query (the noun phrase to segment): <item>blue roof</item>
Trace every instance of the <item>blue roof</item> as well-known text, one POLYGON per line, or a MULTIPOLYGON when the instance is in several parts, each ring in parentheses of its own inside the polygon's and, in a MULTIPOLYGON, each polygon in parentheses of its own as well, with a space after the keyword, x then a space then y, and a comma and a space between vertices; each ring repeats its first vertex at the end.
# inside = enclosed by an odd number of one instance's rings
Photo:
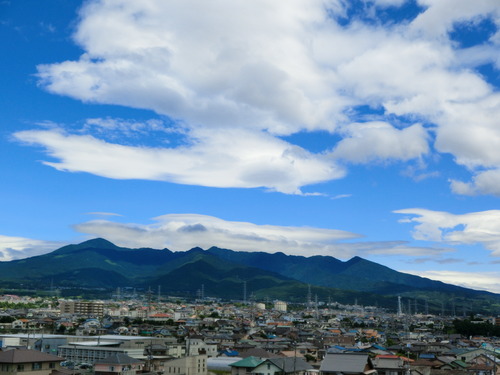
POLYGON ((226 350, 221 353, 223 354, 230 357, 235 357, 239 355, 239 353, 237 351, 233 350, 226 349, 226 350))
POLYGON ((434 359, 437 357, 433 354, 425 353, 423 353, 419 355, 419 358, 426 359, 434 359))

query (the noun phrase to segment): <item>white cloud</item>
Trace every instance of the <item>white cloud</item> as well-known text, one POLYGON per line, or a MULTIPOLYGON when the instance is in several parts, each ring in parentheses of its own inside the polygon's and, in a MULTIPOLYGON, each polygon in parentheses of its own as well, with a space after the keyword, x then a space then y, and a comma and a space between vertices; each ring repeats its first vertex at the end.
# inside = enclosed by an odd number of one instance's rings
POLYGON ((91 221, 73 226, 77 231, 91 236, 104 237, 117 244, 130 247, 139 247, 168 248, 174 251, 184 251, 197 246, 204 248, 216 246, 234 250, 275 252, 282 251, 289 254, 312 255, 320 254, 328 255, 336 249, 335 243, 340 240, 359 238, 358 234, 339 230, 304 227, 291 227, 267 225, 257 225, 252 223, 228 221, 210 216, 193 214, 169 214, 155 218, 156 223, 147 225, 139 224, 125 224, 102 220, 91 221))
POLYGON ((412 247, 401 241, 359 242, 344 242, 347 240, 352 241, 363 237, 355 233, 332 229, 267 225, 257 225, 252 223, 228 221, 210 216, 194 214, 169 214, 155 218, 155 223, 151 224, 120 223, 104 220, 96 220, 83 223, 74 226, 75 230, 91 237, 103 237, 121 246, 134 247, 168 248, 174 251, 184 251, 197 246, 204 248, 215 246, 240 251, 258 251, 274 253, 279 251, 292 255, 300 255, 304 256, 321 255, 333 256, 342 259, 348 259, 356 255, 403 255, 410 256, 437 255, 451 250, 447 249, 412 247))
POLYGON ((0 261, 7 261, 29 257, 44 254, 64 245, 60 242, 39 240, 20 237, 16 237, 0 235, 0 261))
POLYGON ((69 135, 57 130, 41 131, 23 131, 15 134, 17 139, 32 144, 40 144, 47 148, 49 154, 61 161, 44 163, 60 170, 75 172, 81 171, 116 179, 144 179, 168 181, 173 183, 218 187, 264 187, 284 193, 300 193, 299 186, 325 181, 343 176, 344 171, 320 155, 314 155, 298 147, 264 133, 257 133, 239 129, 227 129, 223 133, 200 129, 191 132, 193 144, 176 148, 152 148, 127 146, 109 143, 88 135, 69 135))
POLYGON ((456 23, 461 23, 465 22, 472 23, 476 22, 481 19, 491 16, 498 18, 500 14, 497 0, 476 0, 472 2, 468 0, 418 0, 419 5, 426 7, 426 11, 420 14, 415 20, 412 25, 413 29, 434 37, 443 37, 447 32, 451 31, 456 23))
MULTIPOLYGON (((123 134, 125 128, 143 132, 159 130, 151 123, 143 126, 132 121, 123 121, 119 128, 114 121, 93 120, 87 124, 88 137, 52 132, 22 132, 17 137, 30 143, 41 145, 60 162, 46 163, 61 170, 89 172, 112 178, 140 178, 219 187, 265 187, 285 193, 296 193, 301 186, 343 177, 345 173, 323 155, 313 154, 282 141, 278 136, 325 129, 344 138, 337 145, 331 144, 334 157, 357 163, 369 163, 373 161, 421 159, 432 150, 452 154, 456 163, 465 166, 479 182, 484 168, 495 169, 500 165, 500 96, 474 68, 486 61, 497 62, 500 48, 498 33, 487 42, 475 47, 480 49, 481 57, 472 57, 471 49, 463 49, 448 36, 456 25, 465 23, 472 28, 488 17, 500 25, 500 13, 497 0, 418 0, 424 10, 414 20, 397 23, 365 22, 357 18, 344 27, 335 21, 334 16, 345 16, 350 3, 339 0, 293 0, 283 4, 272 0, 202 2, 194 0, 168 1, 103 0, 86 2, 81 12, 74 39, 86 52, 77 60, 38 66, 41 85, 49 91, 91 103, 115 104, 148 109, 181 121, 187 145, 158 149, 104 143, 96 137, 111 131, 123 134), (361 124, 354 108, 360 104, 381 110, 378 121, 361 124), (83 155, 83 144, 97 150, 104 161, 101 167, 94 158, 83 155), (433 125, 434 147, 429 147, 428 123, 433 125), (117 167, 130 162, 130 174, 117 167), (174 157, 179 159, 179 166, 171 165, 174 157), (157 156, 161 165, 152 165, 157 156), (394 115, 401 117, 396 125, 394 115)), ((451 185, 455 192, 500 194, 493 184, 466 183, 451 185)), ((367 7, 402 6, 403 0, 378 0, 367 7)))
POLYGON ((471 182, 464 182, 455 180, 451 180, 451 188, 453 192, 458 194, 465 195, 492 194, 490 195, 500 196, 500 169, 495 169, 493 170, 489 170, 476 173, 471 182))
POLYGON ((469 272, 453 271, 431 270, 425 271, 403 270, 403 272, 435 280, 438 280, 447 283, 477 290, 482 290, 500 294, 500 278, 498 272, 469 272))
POLYGON ((417 124, 400 130, 387 123, 381 122, 367 122, 369 123, 351 124, 345 127, 343 131, 347 136, 339 142, 331 154, 332 157, 346 160, 357 163, 365 163, 375 160, 388 160, 392 159, 403 160, 407 160, 419 158, 428 153, 429 149, 427 140, 428 136, 426 131, 422 126, 417 124))
POLYGON ((120 104, 128 106, 152 109, 175 118, 182 118, 193 125, 255 127, 285 134, 303 127, 333 126, 328 114, 338 106, 335 98, 324 94, 330 90, 324 79, 326 72, 311 61, 307 39, 308 29, 324 20, 323 1, 293 0, 285 6, 270 1, 201 3, 197 1, 149 1, 139 2, 124 0, 120 1, 89 2, 83 9, 75 39, 86 51, 79 61, 71 61, 39 67, 40 76, 48 90, 87 101, 120 104))
POLYGON ((396 213, 403 214, 412 216, 403 220, 403 222, 416 224, 414 228, 413 235, 414 239, 419 240, 449 243, 467 245, 480 244, 485 248, 491 251, 492 256, 500 256, 500 210, 491 210, 457 215, 446 212, 421 209, 406 209, 394 211, 396 213))

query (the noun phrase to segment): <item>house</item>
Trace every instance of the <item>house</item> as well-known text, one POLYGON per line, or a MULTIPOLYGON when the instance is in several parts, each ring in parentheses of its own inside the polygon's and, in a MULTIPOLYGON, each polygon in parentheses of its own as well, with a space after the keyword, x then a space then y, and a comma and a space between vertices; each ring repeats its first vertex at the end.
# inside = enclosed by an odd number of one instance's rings
POLYGON ((97 360, 94 364, 94 369, 95 375, 112 375, 116 374, 123 375, 134 375, 141 371, 144 365, 143 361, 133 358, 123 353, 116 353, 108 357, 100 360, 97 360))
POLYGON ((250 356, 248 357, 233 363, 229 365, 231 369, 231 375, 248 375, 252 373, 254 368, 255 368, 265 360, 258 357, 250 356))
POLYGON ((30 349, 22 348, 17 348, 0 351, 0 375, 49 375, 55 370, 60 370, 60 362, 64 361, 64 358, 30 349))
POLYGON ((409 359, 407 358, 394 355, 378 355, 373 359, 373 363, 376 370, 379 375, 402 375, 406 372, 409 367, 409 359))
POLYGON ((320 371, 321 375, 361 375, 376 374, 377 372, 368 354, 364 353, 358 353, 354 352, 348 353, 332 353, 328 352, 320 365, 320 371))
POLYGON ((284 375, 288 374, 299 375, 304 375, 308 370, 312 369, 312 366, 302 359, 295 357, 282 357, 280 358, 269 358, 265 360, 255 367, 251 372, 256 375, 284 375))

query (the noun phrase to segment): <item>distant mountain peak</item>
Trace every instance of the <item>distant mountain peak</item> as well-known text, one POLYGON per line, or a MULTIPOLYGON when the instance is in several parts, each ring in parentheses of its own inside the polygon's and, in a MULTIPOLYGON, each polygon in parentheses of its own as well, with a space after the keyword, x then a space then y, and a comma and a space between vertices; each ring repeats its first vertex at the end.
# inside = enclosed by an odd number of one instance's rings
POLYGON ((364 259, 358 256, 355 256, 353 257, 346 262, 352 264, 362 261, 364 261, 364 259))
POLYGON ((195 247, 191 249, 190 250, 190 251, 195 252, 205 252, 205 250, 200 247, 195 247))
POLYGON ((95 238, 83 242, 78 245, 78 246, 83 247, 106 248, 115 248, 119 247, 117 246, 111 242, 103 238, 95 238))

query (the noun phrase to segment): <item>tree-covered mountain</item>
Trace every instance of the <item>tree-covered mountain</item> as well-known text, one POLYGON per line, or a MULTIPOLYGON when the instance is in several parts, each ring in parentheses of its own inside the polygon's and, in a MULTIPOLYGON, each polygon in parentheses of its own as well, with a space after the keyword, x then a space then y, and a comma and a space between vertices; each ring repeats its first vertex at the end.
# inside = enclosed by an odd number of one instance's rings
POLYGON ((309 257, 299 256, 289 256, 282 253, 246 252, 241 252, 213 247, 206 251, 220 258, 237 263, 259 268, 278 273, 306 283, 320 286, 385 294, 393 292, 401 293, 417 290, 431 290, 449 293, 476 294, 481 292, 417 276, 396 271, 384 266, 356 256, 344 262, 330 256, 313 256, 309 257))
POLYGON ((50 253, 25 259, 0 263, 0 282, 9 286, 22 285, 27 288, 40 288, 44 285, 62 288, 101 288, 110 290, 120 287, 146 289, 160 287, 164 294, 196 297, 202 287, 206 296, 234 299, 243 299, 244 289, 248 298, 253 297, 257 299, 276 298, 305 303, 308 295, 323 301, 334 301, 352 304, 356 301, 361 304, 382 306, 396 309, 396 296, 427 301, 428 310, 441 310, 444 303, 453 304, 459 309, 461 305, 480 311, 487 311, 500 306, 500 295, 469 289, 399 272, 379 264, 357 257, 344 262, 335 258, 326 256, 291 256, 281 253, 241 252, 213 247, 207 250, 196 248, 182 252, 173 252, 167 249, 158 250, 147 248, 131 249, 117 246, 104 239, 94 239, 79 244, 65 246, 50 253))

